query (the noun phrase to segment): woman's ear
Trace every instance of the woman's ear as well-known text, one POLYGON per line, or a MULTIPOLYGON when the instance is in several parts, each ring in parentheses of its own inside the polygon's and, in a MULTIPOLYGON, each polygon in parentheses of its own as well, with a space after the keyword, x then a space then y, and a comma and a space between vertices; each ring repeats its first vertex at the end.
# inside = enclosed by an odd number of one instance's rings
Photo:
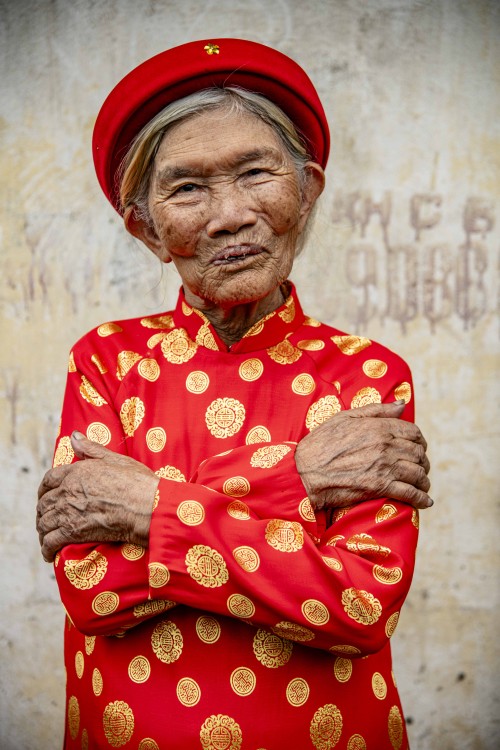
POLYGON ((311 161, 305 165, 305 181, 302 190, 302 202, 300 210, 299 225, 298 224, 299 232, 303 231, 313 208, 317 200, 323 191, 325 184, 325 175, 321 165, 311 161))
POLYGON ((131 205, 125 209, 123 216, 124 225, 127 231, 146 245, 161 261, 166 263, 171 262, 171 258, 165 251, 163 244, 157 234, 153 225, 142 218, 138 217, 135 206, 131 205))

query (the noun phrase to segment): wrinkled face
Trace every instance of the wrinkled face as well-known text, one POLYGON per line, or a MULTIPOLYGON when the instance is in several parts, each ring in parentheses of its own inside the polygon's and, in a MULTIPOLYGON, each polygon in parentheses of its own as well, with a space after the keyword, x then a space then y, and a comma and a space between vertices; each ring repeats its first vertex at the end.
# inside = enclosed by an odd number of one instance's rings
POLYGON ((293 263, 298 236, 302 232, 313 204, 322 187, 322 171, 314 163, 307 169, 313 172, 312 188, 300 189, 294 164, 271 127, 255 115, 231 113, 222 108, 194 116, 172 127, 163 138, 155 160, 149 199, 149 208, 155 230, 147 243, 163 261, 173 261, 181 277, 188 301, 198 307, 200 302, 226 307, 263 299, 274 292, 280 283, 288 277, 293 263))

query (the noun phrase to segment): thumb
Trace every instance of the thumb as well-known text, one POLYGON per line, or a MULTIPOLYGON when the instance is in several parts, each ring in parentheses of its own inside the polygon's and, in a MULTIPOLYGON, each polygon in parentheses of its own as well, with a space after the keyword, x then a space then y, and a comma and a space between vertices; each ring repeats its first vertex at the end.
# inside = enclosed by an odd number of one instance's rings
POLYGON ((349 412, 349 416, 358 418, 359 417, 384 418, 399 418, 403 413, 406 403, 404 399, 402 399, 389 403, 371 403, 364 406, 352 409, 349 412))
POLYGON ((95 459, 104 458, 109 451, 102 445, 88 439, 80 431, 74 431, 71 435, 71 443, 75 453, 80 459, 90 458, 95 459))

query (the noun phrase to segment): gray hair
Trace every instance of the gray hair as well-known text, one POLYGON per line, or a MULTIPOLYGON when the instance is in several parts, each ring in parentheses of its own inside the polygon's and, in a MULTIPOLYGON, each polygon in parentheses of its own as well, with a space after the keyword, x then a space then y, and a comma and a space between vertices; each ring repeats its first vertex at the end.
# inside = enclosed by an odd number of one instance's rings
POLYGON ((119 192, 122 211, 133 205, 137 217, 151 224, 148 202, 154 160, 163 137, 170 127, 181 121, 205 111, 224 107, 231 113, 235 112, 239 113, 248 112, 259 117, 271 127, 281 142, 294 163, 301 189, 305 180, 305 166, 311 157, 299 132, 287 115, 275 104, 260 94, 234 87, 205 89, 175 101, 158 113, 137 135, 123 161, 118 172, 119 192))

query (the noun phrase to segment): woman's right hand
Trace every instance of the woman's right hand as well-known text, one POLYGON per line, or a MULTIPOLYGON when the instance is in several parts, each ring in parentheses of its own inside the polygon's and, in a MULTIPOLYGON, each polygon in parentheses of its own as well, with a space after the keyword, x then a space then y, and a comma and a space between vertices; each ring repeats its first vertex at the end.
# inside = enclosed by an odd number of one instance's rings
POLYGON ((414 424, 400 419, 405 407, 404 401, 385 404, 369 404, 363 407, 340 412, 317 427, 299 442, 295 456, 297 468, 314 509, 343 507, 365 500, 385 497, 404 502, 420 509, 429 507, 434 503, 427 493, 430 487, 428 476, 430 465, 426 454, 427 444, 418 427, 414 424))

